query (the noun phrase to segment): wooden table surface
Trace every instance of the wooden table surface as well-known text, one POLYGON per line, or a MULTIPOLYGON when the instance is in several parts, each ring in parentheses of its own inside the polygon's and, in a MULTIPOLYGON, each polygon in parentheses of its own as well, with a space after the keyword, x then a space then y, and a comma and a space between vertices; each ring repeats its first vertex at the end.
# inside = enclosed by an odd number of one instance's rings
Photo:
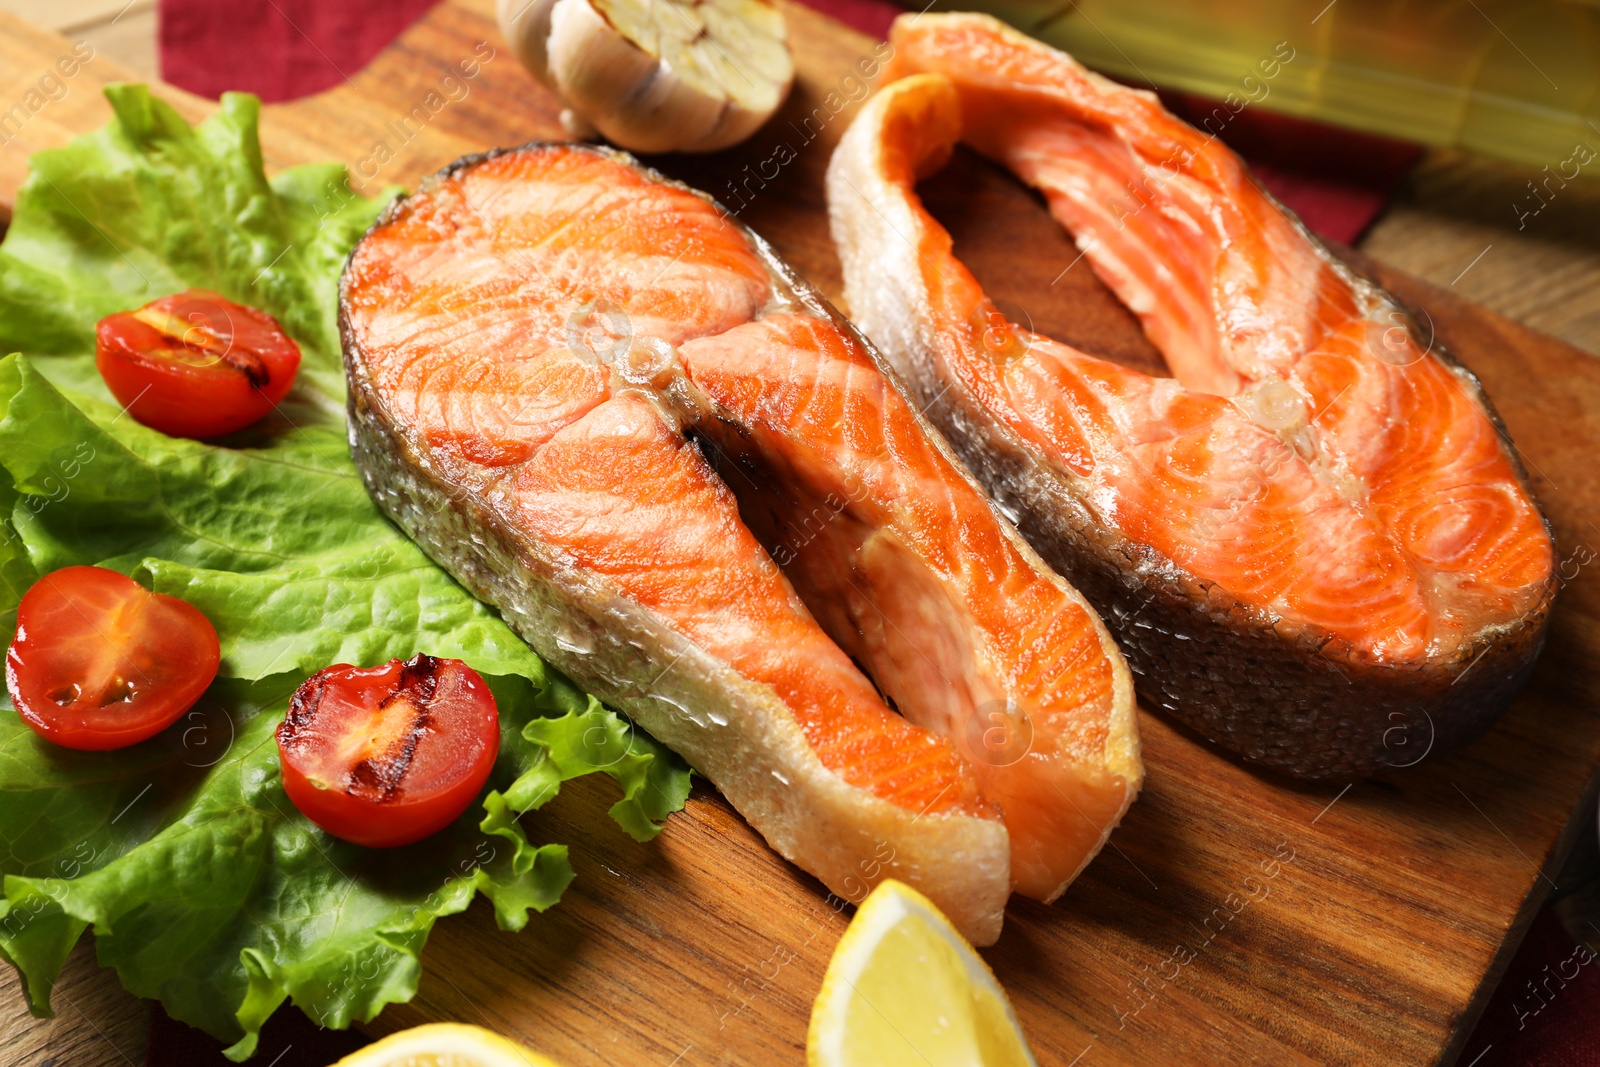
MULTIPOLYGON (((1237 1062, 1359 1061, 1377 1050, 1390 1062, 1473 1061, 1469 1028, 1578 829, 1593 831, 1592 771, 1600 752, 1595 656, 1600 647, 1600 581, 1581 568, 1563 596, 1551 645, 1531 691, 1483 743, 1420 769, 1322 791, 1265 780, 1221 759, 1159 718, 1142 714, 1151 784, 1106 852, 1057 906, 1014 905, 1002 944, 990 954, 1045 1064, 1180 1061, 1185 1051, 1237 1062), (1288 854, 1267 896, 1212 933, 1206 917, 1267 859, 1288 854), (1177 941, 1201 943, 1194 962, 1146 996, 1177 941)), ((600 796, 582 784, 539 821, 539 834, 571 843, 579 877, 566 900, 517 939, 496 933, 481 909, 438 925, 418 1000, 386 1011, 379 1029, 440 1017, 488 1023, 550 1049, 570 1062, 795 1063, 805 1013, 843 919, 822 907, 814 882, 776 860, 714 793, 702 787, 658 843, 641 848, 595 824, 600 796), (777 954, 787 962, 750 1003, 728 992, 777 954)), ((1362 249, 1444 288, 1444 294, 1390 279, 1439 318, 1449 340, 1483 376, 1535 468, 1535 485, 1555 519, 1563 555, 1600 539, 1589 519, 1600 494, 1591 456, 1600 443, 1600 364, 1453 299, 1464 295, 1600 354, 1600 188, 1572 185, 1522 231, 1511 208, 1526 174, 1489 161, 1431 152, 1362 249)), ((321 97, 266 109, 262 129, 269 168, 332 157, 359 167, 402 101, 486 40, 496 51, 467 96, 402 145, 368 184, 407 183, 462 152, 552 133, 555 107, 516 67, 493 26, 490 0, 450 0, 353 81, 321 97)), ((1068 245, 1027 196, 971 162, 926 190, 981 279, 1027 243, 1038 256, 1042 281, 1009 294, 1048 333, 1110 348, 1139 339, 1087 272, 1046 293, 1068 245)), ((93 965, 87 942, 73 956, 55 1021, 28 1020, 11 973, 0 976, 0 1063, 138 1063, 145 1009, 93 965)), ((829 292, 838 291, 837 269, 820 220, 820 163, 849 116, 844 113, 744 217, 829 292)), ((130 75, 100 51, 58 99, 0 146, 0 204, 24 178, 26 155, 101 124, 108 114, 97 87, 130 75)), ((801 9, 790 9, 802 81, 790 110, 816 107, 869 42, 801 9)), ((69 43, 0 14, 0 108, 26 91, 69 43)), ((715 193, 744 156, 667 166, 715 193)), ((186 115, 198 119, 210 104, 164 89, 186 115)), ((755 161, 773 138, 758 135, 745 151, 755 161)))

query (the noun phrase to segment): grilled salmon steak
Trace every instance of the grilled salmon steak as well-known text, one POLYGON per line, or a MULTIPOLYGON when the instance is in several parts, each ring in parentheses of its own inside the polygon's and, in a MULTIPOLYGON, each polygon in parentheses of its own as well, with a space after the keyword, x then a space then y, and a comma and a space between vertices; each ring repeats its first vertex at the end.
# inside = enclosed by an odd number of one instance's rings
POLYGON ((1554 590, 1553 541, 1502 427, 1475 378, 1424 337, 1394 299, 1337 259, 1256 185, 1229 149, 1170 116, 1152 94, 1121 87, 985 15, 925 15, 896 20, 888 85, 864 106, 830 162, 827 196, 851 314, 1042 557, 1089 597, 1118 636, 1143 699, 1248 760, 1312 779, 1405 765, 1478 736, 1521 684, 1540 648, 1554 590), (1152 378, 1009 323, 953 254, 951 237, 917 200, 915 181, 941 167, 961 140, 1037 189, 1102 280, 1138 317, 1175 377, 1152 378))
POLYGON ((853 902, 885 876, 918 886, 978 944, 995 940, 1010 891, 1053 900, 1098 850, 1142 782, 1130 676, 1105 627, 1081 596, 1039 560, 884 372, 872 347, 762 243, 705 197, 608 150, 550 143, 461 160, 391 207, 355 248, 341 281, 340 314, 350 392, 352 449, 373 498, 423 547, 573 680, 629 715, 707 775, 774 848, 853 902))

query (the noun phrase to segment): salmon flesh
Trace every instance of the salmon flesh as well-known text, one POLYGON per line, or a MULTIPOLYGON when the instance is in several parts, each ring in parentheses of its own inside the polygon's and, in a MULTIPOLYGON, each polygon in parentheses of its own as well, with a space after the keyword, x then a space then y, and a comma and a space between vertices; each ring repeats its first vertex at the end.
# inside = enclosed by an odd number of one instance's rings
POLYGON ((1256 185, 1230 150, 1169 115, 1152 94, 1122 87, 985 15, 923 15, 896 20, 888 85, 865 105, 830 162, 827 194, 851 314, 1041 556, 1087 595, 1119 637, 1142 699, 1247 760, 1313 780, 1409 765, 1478 736, 1522 684, 1541 646, 1555 587, 1554 544, 1509 440, 1475 377, 1425 336, 1393 298, 1342 263, 1256 185), (1152 378, 1009 323, 953 254, 951 237, 918 201, 914 183, 944 164, 960 140, 1036 188, 1102 280, 1138 317, 1175 377, 1152 378))
POLYGON ((340 318, 349 383, 352 450, 372 497, 419 544, 573 680, 630 716, 706 775, 777 851, 853 902, 883 877, 896 877, 927 893, 975 943, 994 941, 1011 891, 1053 900, 1100 848, 1142 782, 1131 680, 1110 635, 1086 600, 1040 561, 885 372, 871 346, 762 242, 704 196, 608 150, 568 144, 538 144, 459 161, 392 206, 357 245, 340 282, 340 318))

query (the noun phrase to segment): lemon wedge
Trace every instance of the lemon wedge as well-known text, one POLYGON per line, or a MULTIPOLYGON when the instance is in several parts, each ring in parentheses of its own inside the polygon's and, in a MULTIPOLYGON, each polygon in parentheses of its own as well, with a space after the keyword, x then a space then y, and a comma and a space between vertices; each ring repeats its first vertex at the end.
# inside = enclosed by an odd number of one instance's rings
POLYGON ((464 1024, 440 1023, 419 1026, 390 1035, 341 1059, 334 1067, 560 1067, 555 1062, 483 1028, 464 1024))
POLYGON ((1037 1067, 1005 993, 986 964, 931 902, 901 882, 885 880, 866 898, 835 950, 812 1011, 807 1042, 807 1067, 1037 1067))

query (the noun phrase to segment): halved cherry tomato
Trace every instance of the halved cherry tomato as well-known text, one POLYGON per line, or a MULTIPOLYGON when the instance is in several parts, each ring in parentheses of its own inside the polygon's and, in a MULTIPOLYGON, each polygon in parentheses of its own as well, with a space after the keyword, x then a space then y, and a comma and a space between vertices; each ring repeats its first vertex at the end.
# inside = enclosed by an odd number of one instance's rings
POLYGON ((406 845, 435 833, 457 819, 484 787, 498 754, 500 739, 497 707, 489 687, 473 669, 461 661, 420 655, 369 669, 337 664, 312 675, 294 694, 277 734, 284 789, 297 808, 318 826, 342 840, 375 848, 406 845))
POLYGON ((220 659, 218 634, 204 614, 183 600, 147 590, 128 576, 96 566, 71 566, 44 576, 28 590, 19 603, 17 633, 7 655, 7 687, 20 716, 40 736, 65 747, 83 750, 114 750, 149 738, 167 728, 195 703, 216 676, 220 659))
POLYGON ((266 416, 289 392, 300 364, 300 350, 271 316, 206 290, 192 289, 154 301, 136 310, 106 316, 97 326, 97 367, 110 390, 136 421, 174 437, 209 438, 240 430, 266 416))

